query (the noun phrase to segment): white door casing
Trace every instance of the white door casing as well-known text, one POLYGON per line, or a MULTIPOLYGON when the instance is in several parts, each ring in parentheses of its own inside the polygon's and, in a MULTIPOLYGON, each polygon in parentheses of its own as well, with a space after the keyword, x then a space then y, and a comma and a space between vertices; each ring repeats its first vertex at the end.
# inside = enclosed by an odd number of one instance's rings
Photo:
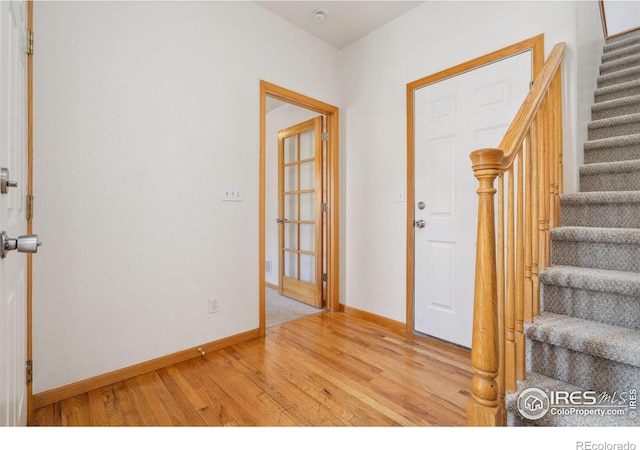
MULTIPOLYGON (((0 166, 9 170, 9 180, 16 182, 17 186, 7 188, 7 194, 0 194, 0 231, 5 231, 9 237, 16 238, 27 233, 27 223, 25 209, 27 190, 27 56, 26 51, 27 6, 25 1, 0 1, 0 166)), ((16 252, 10 252, 0 262, 0 289, 2 296, 0 311, 0 426, 25 426, 27 421, 27 389, 26 380, 27 336, 27 256, 16 252)))
POLYGON ((477 182, 472 172, 469 155, 474 149, 497 147, 528 92, 532 76, 532 51, 527 51, 417 89, 414 95, 414 157, 415 221, 424 221, 424 228, 414 227, 414 327, 416 331, 466 347, 471 347, 473 308, 477 210, 477 182))

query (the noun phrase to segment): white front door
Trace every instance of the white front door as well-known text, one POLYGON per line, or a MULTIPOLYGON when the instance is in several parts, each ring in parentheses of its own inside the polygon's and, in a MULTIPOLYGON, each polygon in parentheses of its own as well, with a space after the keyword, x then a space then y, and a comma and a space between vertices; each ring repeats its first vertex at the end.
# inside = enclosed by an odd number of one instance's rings
POLYGON ((415 198, 415 250, 414 322, 416 331, 466 347, 471 347, 474 287, 477 210, 477 182, 472 172, 469 154, 476 149, 498 146, 507 128, 527 94, 532 78, 532 53, 528 51, 415 90, 414 104, 415 198))
MULTIPOLYGON (((14 181, 17 186, 6 186, 6 193, 0 194, 0 232, 5 231, 8 237, 15 238, 27 234, 27 223, 25 209, 27 189, 27 67, 26 42, 27 18, 26 1, 0 1, 0 167, 8 169, 8 181, 14 181)), ((27 296, 26 255, 12 251, 0 260, 0 293, 2 297, 0 303, 0 426, 24 426, 27 420, 27 391, 25 366, 27 359, 27 296)))

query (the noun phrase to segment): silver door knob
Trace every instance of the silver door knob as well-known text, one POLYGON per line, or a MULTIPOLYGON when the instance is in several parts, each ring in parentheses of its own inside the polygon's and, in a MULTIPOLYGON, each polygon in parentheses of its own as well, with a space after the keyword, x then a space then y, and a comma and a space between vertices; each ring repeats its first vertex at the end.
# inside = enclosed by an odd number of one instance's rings
POLYGON ((7 193, 7 188, 10 187, 17 187, 17 182, 13 181, 9 181, 9 170, 6 168, 0 168, 0 193, 5 194, 7 193))
POLYGON ((5 258, 6 254, 11 250, 16 250, 23 253, 37 253, 37 248, 43 244, 39 240, 37 235, 29 235, 21 236, 16 239, 9 238, 5 231, 0 232, 0 257, 5 258))
POLYGON ((277 218, 276 221, 276 223, 280 224, 284 222, 284 220, 285 220, 287 219, 282 220, 284 219, 277 218))
POLYGON ((418 220, 416 221, 415 222, 415 227, 420 228, 425 228, 426 224, 425 220, 418 220))

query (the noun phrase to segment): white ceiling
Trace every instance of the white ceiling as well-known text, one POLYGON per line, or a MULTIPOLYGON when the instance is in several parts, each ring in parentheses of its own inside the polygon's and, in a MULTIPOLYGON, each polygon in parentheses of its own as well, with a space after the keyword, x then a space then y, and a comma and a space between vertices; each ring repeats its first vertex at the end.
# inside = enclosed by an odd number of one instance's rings
POLYGON ((404 1, 400 0, 388 1, 381 0, 369 1, 364 0, 354 1, 331 0, 327 1, 306 0, 300 1, 276 1, 264 0, 254 2, 257 4, 340 50, 424 2, 425 1, 404 1), (313 19, 313 13, 322 8, 327 14, 325 22, 321 24, 315 23, 313 19))

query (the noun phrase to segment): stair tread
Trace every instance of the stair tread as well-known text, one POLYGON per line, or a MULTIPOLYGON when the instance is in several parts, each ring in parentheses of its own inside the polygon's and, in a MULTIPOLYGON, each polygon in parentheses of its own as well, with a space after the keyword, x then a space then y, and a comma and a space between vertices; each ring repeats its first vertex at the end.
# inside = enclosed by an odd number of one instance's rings
POLYGON ((592 112, 598 112, 604 110, 618 107, 628 105, 636 104, 640 104, 640 95, 632 95, 623 97, 609 100, 605 100, 598 102, 594 103, 592 107, 592 112))
POLYGON ((640 134, 629 134, 631 135, 626 135, 610 137, 600 139, 596 139, 585 142, 584 149, 587 150, 616 147, 617 146, 640 145, 640 134))
MULTIPOLYGON (((607 73, 602 74, 597 77, 598 86, 620 78, 624 78, 626 76, 632 76, 636 74, 640 73, 640 67, 630 67, 625 69, 613 72, 607 73)), ((634 80, 626 82, 619 83, 609 86, 605 86, 597 88, 595 92, 597 96, 602 91, 606 92, 609 90, 620 90, 622 85, 628 85, 632 86, 638 84, 638 80, 634 80)))
MULTIPOLYGON (((631 89, 640 85, 640 80, 634 80, 630 81, 627 81, 597 88, 594 93, 595 97, 601 96, 606 94, 610 94, 614 92, 623 91, 627 89, 631 89)), ((598 83, 602 84, 608 81, 613 80, 634 74, 637 72, 640 73, 640 68, 633 67, 633 68, 618 71, 598 76, 598 83)))
POLYGON ((640 35, 634 35, 636 36, 631 36, 627 38, 605 44, 603 48, 603 53, 609 53, 617 50, 622 47, 632 46, 640 43, 640 35))
POLYGON ((619 67, 626 68, 630 68, 627 66, 640 64, 640 55, 632 54, 633 55, 623 57, 610 61, 603 63, 600 66, 601 73, 611 73, 615 71, 619 67))
POLYGON ((553 240, 564 240, 588 242, 603 242, 617 244, 627 244, 640 245, 640 229, 634 228, 615 228, 593 227, 567 226, 550 229, 553 240))
MULTIPOLYGON (((528 424, 539 426, 588 426, 593 427, 640 426, 640 417, 631 418, 627 413, 623 416, 605 415, 576 415, 578 414, 565 415, 553 414, 548 412, 543 417, 537 420, 532 420, 522 419, 528 424)), ((511 413, 520 417, 520 413, 518 411, 517 402, 521 393, 530 388, 536 388, 541 390, 547 394, 552 391, 559 392, 575 392, 589 390, 588 388, 577 386, 545 375, 537 372, 528 372, 525 379, 518 382, 517 391, 510 393, 506 393, 505 398, 507 410, 511 413)), ((608 395, 613 395, 613 392, 607 392, 608 395)), ((602 394, 598 391, 596 395, 602 394)))
POLYGON ((617 60, 618 59, 637 54, 640 50, 640 42, 635 38, 614 45, 618 46, 616 47, 613 45, 603 52, 602 58, 602 62, 605 63, 617 60))
POLYGON ((640 171, 640 159, 636 160, 629 160, 605 162, 584 164, 579 169, 581 175, 591 175, 603 173, 626 173, 640 171))
POLYGON ((542 284, 578 289, 610 293, 632 297, 640 297, 640 273, 591 268, 587 268, 572 266, 552 265, 540 272, 540 280, 542 284))
POLYGON ((632 124, 630 123, 640 122, 640 113, 636 113, 634 114, 628 114, 611 118, 598 119, 593 121, 589 122, 588 127, 590 129, 594 129, 613 126, 616 125, 632 124))
POLYGON ((640 368, 640 331, 618 326, 610 325, 550 312, 542 312, 539 316, 535 317, 533 323, 525 326, 525 333, 530 338, 542 342, 598 357, 607 359, 640 368))
POLYGON ((567 204, 577 204, 581 203, 592 204, 627 203, 640 203, 640 191, 595 191, 593 192, 581 192, 561 195, 561 202, 567 204))

